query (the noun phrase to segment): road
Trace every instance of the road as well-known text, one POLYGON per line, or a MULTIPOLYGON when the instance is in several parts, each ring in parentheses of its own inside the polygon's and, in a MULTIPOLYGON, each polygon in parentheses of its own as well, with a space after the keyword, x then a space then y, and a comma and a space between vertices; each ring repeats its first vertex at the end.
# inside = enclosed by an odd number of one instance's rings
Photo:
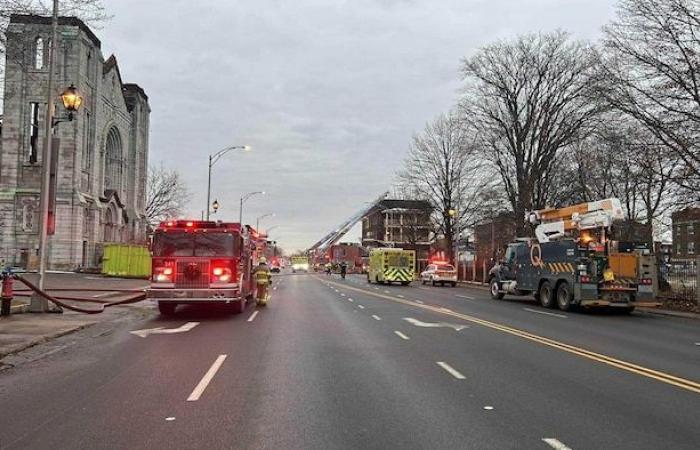
POLYGON ((370 285, 360 276, 277 275, 270 307, 233 316, 216 311, 182 307, 173 318, 154 317, 120 324, 105 331, 90 328, 82 339, 63 337, 72 343, 39 359, 0 372, 0 448, 56 449, 61 448, 280 448, 288 449, 369 448, 697 448, 700 436, 700 327, 696 321, 636 313, 630 316, 568 313, 546 310, 527 300, 493 301, 483 289, 422 286, 415 282, 411 287, 370 285), (131 334, 131 330, 160 329, 160 334, 131 334))

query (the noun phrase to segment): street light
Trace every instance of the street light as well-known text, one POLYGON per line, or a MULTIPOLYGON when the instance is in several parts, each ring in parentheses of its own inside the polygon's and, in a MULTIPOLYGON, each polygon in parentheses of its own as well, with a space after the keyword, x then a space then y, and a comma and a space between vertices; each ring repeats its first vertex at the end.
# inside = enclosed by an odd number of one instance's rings
MULTIPOLYGON (((51 182, 51 169, 53 128, 60 122, 73 119, 73 113, 82 105, 82 97, 72 83, 60 96, 65 108, 69 113, 67 119, 55 120, 54 68, 56 64, 58 33, 58 0, 53 0, 52 20, 51 24, 52 36, 50 43, 47 91, 47 105, 45 127, 45 143, 42 155, 42 175, 40 197, 40 213, 41 213, 38 250, 39 254, 38 288, 43 291, 47 259, 47 248, 49 217, 49 205, 51 201, 49 190, 51 182)), ((44 312, 49 310, 48 301, 36 294, 31 297, 30 312, 44 312)))
POLYGON ((271 227, 266 229, 265 235, 268 236, 271 231, 280 227, 277 225, 271 227))
POLYGON ((216 214, 218 210, 220 205, 219 204, 218 200, 215 199, 211 206, 212 208, 212 213, 215 214, 216 214))
POLYGON ((264 196, 265 192, 263 191, 253 191, 255 192, 250 192, 246 194, 242 197, 240 198, 239 215, 239 222, 242 227, 243 223, 243 205, 251 196, 259 194, 264 196))
POLYGON ((275 213, 269 213, 257 217, 256 222, 256 231, 260 230, 259 229, 259 223, 261 219, 268 217, 274 217, 275 215, 275 213))
POLYGON ((230 146, 220 150, 217 152, 209 155, 208 170, 208 178, 207 201, 207 209, 206 220, 209 220, 209 211, 211 188, 211 178, 212 166, 223 156, 227 153, 233 150, 240 150, 247 151, 251 150, 251 147, 247 145, 241 146, 230 146))

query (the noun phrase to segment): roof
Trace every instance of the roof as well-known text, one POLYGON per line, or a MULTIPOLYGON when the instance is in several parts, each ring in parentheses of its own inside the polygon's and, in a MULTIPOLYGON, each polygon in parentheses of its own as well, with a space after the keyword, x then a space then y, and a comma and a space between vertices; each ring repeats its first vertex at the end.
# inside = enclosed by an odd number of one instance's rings
MULTIPOLYGON (((97 47, 101 49, 101 42, 87 25, 81 20, 73 16, 69 16, 65 17, 59 17, 58 22, 59 26, 75 26, 82 30, 97 47)), ((31 24, 51 25, 53 19, 49 16, 47 16, 28 14, 12 14, 10 18, 10 23, 31 24)))

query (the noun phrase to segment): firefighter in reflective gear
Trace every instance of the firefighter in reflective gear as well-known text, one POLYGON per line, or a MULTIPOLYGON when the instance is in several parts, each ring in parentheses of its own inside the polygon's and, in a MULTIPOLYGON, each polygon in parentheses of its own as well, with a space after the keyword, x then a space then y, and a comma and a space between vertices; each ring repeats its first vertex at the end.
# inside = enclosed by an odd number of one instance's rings
POLYGON ((258 305, 266 305, 269 297, 268 292, 268 287, 271 282, 271 273, 267 263, 266 258, 260 258, 259 263, 254 272, 254 277, 256 285, 256 300, 258 305))

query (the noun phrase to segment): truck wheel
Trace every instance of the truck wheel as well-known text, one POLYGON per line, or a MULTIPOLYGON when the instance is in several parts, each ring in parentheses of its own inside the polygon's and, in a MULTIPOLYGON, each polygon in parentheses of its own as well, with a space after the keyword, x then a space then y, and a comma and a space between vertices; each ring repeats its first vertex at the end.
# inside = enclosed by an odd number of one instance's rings
POLYGON ((627 315, 627 314, 631 314, 635 309, 634 305, 629 307, 627 307, 620 310, 621 313, 627 315))
POLYGON ((504 298, 504 293, 500 292, 499 291, 499 286, 497 278, 493 278, 490 283, 490 291, 492 299, 500 300, 504 298))
POLYGON ((425 279, 421 278, 421 281, 422 285, 425 285, 427 282, 425 279))
POLYGON ((436 286, 436 281, 434 280, 432 280, 432 286, 436 286))
POLYGON ((456 287, 457 283, 456 282, 452 282, 451 284, 451 288, 452 286, 453 288, 456 287))
POLYGON ((177 305, 176 303, 166 302, 158 302, 158 308, 161 315, 166 316, 170 316, 174 314, 177 305))
POLYGON ((555 296, 551 285, 549 281, 544 281, 541 285, 539 291, 539 301, 543 307, 552 309, 556 306, 555 300, 555 296))
POLYGON ((401 284, 403 286, 408 286, 410 282, 406 281, 402 281, 401 284))
POLYGON ((572 307, 571 301, 573 296, 568 282, 564 281, 560 283, 560 284, 557 290, 557 304, 560 310, 565 311, 569 311, 572 307))

